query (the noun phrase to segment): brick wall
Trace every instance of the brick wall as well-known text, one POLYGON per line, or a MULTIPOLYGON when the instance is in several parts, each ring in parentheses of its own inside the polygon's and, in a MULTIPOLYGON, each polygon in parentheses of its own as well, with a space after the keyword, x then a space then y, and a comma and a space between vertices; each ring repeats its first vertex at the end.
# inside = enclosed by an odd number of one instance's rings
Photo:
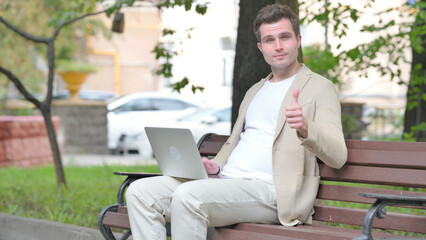
MULTIPOLYGON (((53 163, 53 159, 45 125, 44 120, 42 116, 0 116, 0 167, 14 166, 23 167, 28 167, 48 163, 53 163)), ((56 131, 59 126, 59 117, 52 117, 56 131)))

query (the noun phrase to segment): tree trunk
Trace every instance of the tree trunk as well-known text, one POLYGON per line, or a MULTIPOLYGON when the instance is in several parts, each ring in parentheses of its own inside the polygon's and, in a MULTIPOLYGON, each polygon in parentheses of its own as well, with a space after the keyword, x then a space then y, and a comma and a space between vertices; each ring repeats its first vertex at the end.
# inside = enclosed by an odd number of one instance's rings
MULTIPOLYGON (((408 87, 406 96, 407 102, 404 119, 404 133, 412 133, 412 126, 419 126, 421 123, 426 124, 426 102, 422 95, 426 93, 426 55, 423 50, 423 52, 417 52, 412 46, 412 55, 411 74, 410 81, 408 87), (413 108, 409 108, 410 102, 415 102, 418 104, 413 108), (415 65, 421 64, 421 69, 415 69, 415 65)), ((426 132, 424 128, 413 131, 413 138, 417 141, 426 142, 426 132)), ((421 27, 423 23, 421 19, 418 15, 413 27, 421 27)), ((421 37, 423 49, 426 49, 426 35, 422 35, 421 37)), ((426 0, 422 0, 422 2, 426 2, 426 0)))
POLYGON ((257 47, 257 41, 253 29, 253 22, 259 10, 266 5, 275 3, 275 0, 240 0, 239 24, 238 26, 236 50, 233 80, 232 113, 232 124, 233 126, 238 115, 238 110, 245 93, 252 85, 269 74, 271 70, 269 65, 265 61, 261 53, 257 47))
POLYGON ((62 186, 67 186, 64 172, 62 164, 61 156, 59 147, 56 136, 54 125, 52 119, 51 111, 51 107, 47 104, 44 102, 40 104, 40 108, 39 108, 44 118, 45 123, 51 148, 51 150, 54 162, 55 170, 57 178, 57 185, 59 189, 62 186))
MULTIPOLYGON (((254 0, 240 0, 240 6, 239 21, 237 39, 235 61, 234 66, 233 85, 232 108, 232 127, 236 120, 241 102, 247 90, 262 78, 266 77, 271 71, 270 66, 265 61, 262 54, 257 47, 257 41, 253 29, 253 22, 259 10, 266 5, 276 3, 289 5, 290 8, 298 14, 298 0, 254 0)), ((302 59, 301 49, 299 49, 299 59, 302 59)))

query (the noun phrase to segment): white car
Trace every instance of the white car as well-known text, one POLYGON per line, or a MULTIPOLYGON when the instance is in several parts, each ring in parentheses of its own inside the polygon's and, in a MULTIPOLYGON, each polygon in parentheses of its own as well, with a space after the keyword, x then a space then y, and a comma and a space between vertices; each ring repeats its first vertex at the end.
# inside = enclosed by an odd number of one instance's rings
POLYGON ((206 133, 214 133, 222 135, 230 135, 231 129, 231 107, 227 107, 223 108, 214 108, 202 109, 198 110, 193 113, 183 117, 179 118, 168 127, 181 128, 186 128, 190 129, 193 135, 196 142, 206 133))
MULTIPOLYGON (((178 128, 185 128, 190 129, 194 137, 196 144, 202 136, 207 133, 214 133, 224 135, 229 135, 231 131, 231 107, 226 107, 224 108, 214 108, 200 109, 190 114, 173 121, 149 124, 148 126, 178 128)), ((119 143, 118 149, 125 153, 138 153, 143 159, 151 158, 153 155, 152 150, 144 129, 142 129, 138 132, 136 132, 126 135, 119 143)))
POLYGON ((108 147, 112 153, 115 153, 120 142, 125 137, 141 131, 144 127, 153 123, 159 124, 163 122, 168 122, 193 112, 205 105, 187 99, 180 95, 176 94, 150 93, 133 93, 117 99, 107 105, 108 112, 107 116, 108 126, 108 147))

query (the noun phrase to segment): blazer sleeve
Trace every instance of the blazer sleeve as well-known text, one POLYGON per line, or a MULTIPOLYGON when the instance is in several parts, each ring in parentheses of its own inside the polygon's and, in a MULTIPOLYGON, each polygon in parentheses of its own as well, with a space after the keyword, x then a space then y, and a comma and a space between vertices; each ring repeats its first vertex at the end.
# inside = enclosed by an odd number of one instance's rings
POLYGON ((302 141, 301 145, 312 152, 322 161, 327 165, 334 168, 341 168, 347 160, 347 150, 342 129, 341 116, 341 107, 337 92, 332 82, 327 79, 323 85, 322 83, 320 88, 315 90, 316 95, 315 100, 315 113, 313 119, 308 119, 308 136, 305 140, 299 137, 302 141))

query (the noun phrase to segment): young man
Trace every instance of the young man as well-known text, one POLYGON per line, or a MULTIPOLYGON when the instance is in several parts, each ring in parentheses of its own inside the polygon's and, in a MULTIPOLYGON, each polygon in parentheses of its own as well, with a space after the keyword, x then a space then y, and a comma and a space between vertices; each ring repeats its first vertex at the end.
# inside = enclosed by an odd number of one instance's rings
POLYGON ((206 239, 208 227, 225 226, 241 222, 278 223, 289 226, 312 222, 313 206, 319 184, 319 171, 316 156, 331 167, 341 168, 347 160, 347 152, 342 131, 339 99, 333 84, 328 80, 312 72, 305 66, 297 62, 298 51, 301 41, 298 17, 286 6, 275 4, 261 9, 254 23, 254 28, 258 41, 257 46, 270 66, 272 73, 251 87, 247 92, 241 104, 238 117, 231 135, 219 153, 213 160, 203 159, 208 174, 218 174, 222 178, 191 181, 166 176, 142 179, 131 184, 126 194, 131 227, 134 239, 166 239, 165 221, 172 221, 172 239, 206 239))

